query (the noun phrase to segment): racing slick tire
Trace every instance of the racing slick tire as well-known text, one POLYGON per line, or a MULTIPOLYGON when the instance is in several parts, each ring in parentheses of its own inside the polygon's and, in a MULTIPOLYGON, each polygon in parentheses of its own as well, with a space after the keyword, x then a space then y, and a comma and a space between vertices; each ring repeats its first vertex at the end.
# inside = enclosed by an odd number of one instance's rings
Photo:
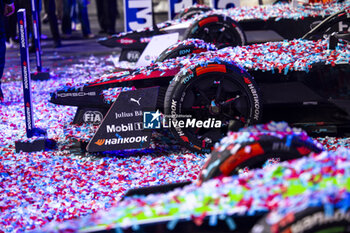
POLYGON ((272 233, 276 232, 303 233, 315 233, 326 232, 339 233, 350 232, 350 209, 345 210, 340 208, 334 208, 333 212, 328 215, 325 212, 325 208, 321 206, 315 207, 309 207, 305 209, 298 211, 294 212, 290 212, 284 215, 284 217, 272 225, 268 219, 269 214, 266 215, 260 220, 255 224, 250 233, 272 233))
POLYGON ((231 46, 238 46, 245 45, 247 40, 245 34, 239 24, 231 18, 227 16, 216 14, 212 14, 214 15, 204 16, 197 20, 186 30, 184 38, 196 38, 204 40, 205 42, 215 44, 219 48, 231 46))
POLYGON ((203 14, 201 13, 207 12, 213 9, 209 7, 204 5, 199 5, 201 6, 193 6, 185 9, 179 12, 174 18, 175 19, 180 19, 187 20, 192 18, 196 15, 203 14))
POLYGON ((207 6, 203 5, 198 5, 200 6, 192 6, 182 10, 176 15, 175 15, 174 19, 180 19, 187 20, 193 18, 193 16, 201 14, 205 12, 213 10, 213 9, 207 6))
POLYGON ((199 53, 209 51, 214 51, 218 49, 213 45, 207 43, 202 40, 196 39, 187 39, 189 40, 182 41, 176 44, 169 47, 161 53, 157 59, 156 58, 156 62, 162 62, 168 59, 184 56, 189 55, 187 54, 199 53))
POLYGON ((246 168, 252 169, 257 168, 261 168, 269 159, 275 159, 279 162, 300 158, 309 154, 312 152, 316 153, 320 153, 324 150, 320 144, 315 142, 303 132, 300 134, 290 134, 286 132, 260 132, 250 133, 243 130, 237 133, 233 132, 229 132, 228 136, 222 139, 212 152, 206 163, 204 165, 200 174, 199 183, 201 183, 210 179, 221 176, 229 176, 240 173, 239 172, 246 168))
POLYGON ((289 0, 275 0, 277 1, 273 2, 273 5, 278 4, 282 4, 280 3, 286 4, 292 2, 289 0))
POLYGON ((206 66, 196 65, 190 68, 186 67, 176 75, 167 89, 164 101, 164 113, 167 118, 168 126, 175 137, 177 139, 190 150, 203 153, 209 153, 214 143, 227 134, 228 130, 237 130, 242 127, 252 124, 258 123, 261 119, 261 102, 256 83, 250 75, 245 71, 236 66, 222 62, 222 63, 209 62, 206 66), (186 124, 182 126, 177 124, 182 122, 186 124))

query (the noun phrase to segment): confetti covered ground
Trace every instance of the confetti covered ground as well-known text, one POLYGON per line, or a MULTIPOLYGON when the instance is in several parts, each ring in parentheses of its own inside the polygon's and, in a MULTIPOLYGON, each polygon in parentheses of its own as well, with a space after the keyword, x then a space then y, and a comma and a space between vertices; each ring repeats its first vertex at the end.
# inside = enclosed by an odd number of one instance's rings
MULTIPOLYGON (((2 87, 5 97, 5 102, 0 104, 0 232, 23 232, 35 229, 39 229, 50 222, 67 220, 91 214, 100 210, 108 210, 117 205, 127 190, 133 188, 188 180, 192 181, 196 180, 207 156, 187 152, 168 138, 155 135, 156 139, 149 150, 134 152, 122 153, 112 156, 98 156, 72 153, 71 149, 75 146, 76 139, 91 134, 91 127, 78 127, 71 125, 75 110, 75 107, 57 106, 49 103, 50 93, 65 86, 75 86, 90 81, 99 79, 101 75, 113 71, 115 68, 109 56, 84 56, 74 60, 63 57, 56 57, 61 61, 51 68, 52 79, 45 81, 32 81, 35 121, 36 127, 46 129, 50 138, 57 140, 58 144, 57 150, 47 152, 25 153, 15 153, 15 140, 26 140, 25 131, 22 86, 20 79, 20 67, 16 66, 8 67, 5 71, 2 87)), ((316 138, 328 150, 334 151, 341 147, 350 148, 350 138, 333 138, 316 138)), ((127 209, 131 202, 122 202, 121 207, 127 209)), ((343 159, 350 156, 345 153, 336 155, 343 159)), ((216 181, 207 187, 215 186, 216 181)))
MULTIPOLYGON (((53 220, 60 221, 90 214, 98 210, 110 208, 118 202, 128 189, 137 187, 188 180, 196 180, 206 156, 182 152, 178 150, 163 152, 159 150, 143 156, 111 157, 78 156, 69 152, 73 139, 69 133, 69 128, 74 128, 76 134, 84 135, 87 127, 74 127, 70 125, 75 109, 71 107, 58 106, 48 103, 49 93, 68 83, 75 85, 90 80, 97 79, 99 74, 114 69, 109 64, 109 57, 87 57, 73 64, 55 68, 52 72, 53 78, 47 81, 33 81, 32 85, 35 110, 35 126, 48 130, 48 137, 58 140, 58 149, 50 152, 24 153, 15 153, 14 141, 25 139, 25 131, 21 84, 19 76, 19 67, 13 68, 6 73, 3 88, 5 96, 5 102, 0 105, 1 128, 0 133, 0 210, 0 228, 2 232, 23 232, 30 229, 38 228, 53 220)), ((318 138, 330 151, 342 146, 350 148, 350 139, 338 138, 318 138)))
POLYGON ((240 176, 228 177, 221 179, 214 179, 204 183, 200 187, 194 184, 163 194, 157 194, 145 196, 136 196, 127 198, 116 207, 106 212, 101 212, 92 216, 82 218, 77 221, 69 221, 62 224, 56 223, 47 226, 42 232, 59 232, 63 230, 75 232, 77 230, 93 230, 97 231, 108 227, 117 228, 116 232, 122 232, 121 228, 130 227, 137 230, 143 224, 168 219, 167 229, 172 230, 180 219, 190 219, 195 222, 200 223, 206 216, 210 216, 211 226, 215 226, 218 219, 226 219, 227 224, 232 231, 236 229, 234 222, 230 216, 241 215, 251 216, 272 210, 276 212, 273 219, 274 223, 291 211, 298 211, 313 206, 324 206, 328 215, 332 212, 335 207, 340 208, 344 211, 348 211, 350 206, 349 198, 350 184, 350 172, 349 168, 350 150, 340 149, 335 152, 323 152, 318 155, 314 155, 293 161, 284 162, 277 165, 255 170, 240 176))
POLYGON ((205 156, 175 151, 150 150, 144 152, 145 156, 140 157, 134 156, 105 157, 99 158, 91 156, 79 156, 70 154, 69 149, 73 144, 70 129, 74 129, 75 136, 83 136, 87 131, 88 127, 74 127, 70 125, 74 116, 75 108, 58 106, 48 103, 50 93, 64 84, 74 85, 98 77, 98 75, 111 69, 107 63, 108 57, 89 57, 76 64, 59 67, 52 71, 53 78, 48 81, 32 81, 35 121, 36 127, 47 129, 49 137, 58 141, 58 149, 54 151, 33 153, 15 153, 14 144, 16 140, 26 140, 21 84, 19 74, 19 67, 9 69, 4 78, 5 82, 2 85, 6 101, 0 105, 0 116, 1 120, 0 133, 0 232, 21 232, 41 226, 50 221, 68 219, 88 214, 100 209, 108 208, 115 204, 128 189, 143 186, 188 180, 195 180, 205 156))

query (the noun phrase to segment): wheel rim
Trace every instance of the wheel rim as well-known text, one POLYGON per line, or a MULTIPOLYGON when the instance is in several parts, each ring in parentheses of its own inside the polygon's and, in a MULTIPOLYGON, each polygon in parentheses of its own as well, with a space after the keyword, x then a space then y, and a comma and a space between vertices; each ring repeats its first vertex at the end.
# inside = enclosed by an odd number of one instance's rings
POLYGON ((230 25, 226 23, 217 22, 215 23, 209 23, 199 28, 193 36, 193 37, 197 38, 202 39, 207 42, 215 44, 219 48, 227 46, 232 46, 241 45, 242 42, 235 31, 233 31, 231 25, 230 25))
POLYGON ((190 115, 195 119, 204 121, 210 118, 221 121, 222 125, 221 129, 205 128, 187 128, 183 131, 198 144, 204 147, 210 146, 224 136, 225 136, 228 130, 236 130, 248 124, 250 113, 250 102, 247 93, 241 84, 236 80, 232 79, 228 74, 222 73, 212 73, 210 74, 204 75, 189 84, 185 89, 179 110, 181 115, 190 115))
POLYGON ((198 15, 206 11, 198 10, 196 11, 190 11, 184 14, 181 18, 184 18, 182 19, 187 20, 195 16, 196 15, 198 15))

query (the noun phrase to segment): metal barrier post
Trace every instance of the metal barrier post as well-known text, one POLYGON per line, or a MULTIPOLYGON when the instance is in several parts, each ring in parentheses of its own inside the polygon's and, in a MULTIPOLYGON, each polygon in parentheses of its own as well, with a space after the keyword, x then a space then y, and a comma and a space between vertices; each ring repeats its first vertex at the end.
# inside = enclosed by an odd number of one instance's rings
MULTIPOLYGON (((42 129, 35 128, 35 123, 33 118, 32 103, 32 98, 31 79, 29 57, 27 34, 26 13, 25 9, 20 9, 17 13, 19 34, 20 44, 21 64, 23 89, 24 95, 24 107, 26 128, 26 132, 27 138, 31 138, 34 136, 42 137, 40 136, 46 136, 46 131, 42 129)), ((15 142, 16 152, 22 151, 27 152, 39 151, 47 149, 53 149, 56 145, 56 141, 44 138, 38 138, 40 139, 31 140, 17 141, 15 142)))

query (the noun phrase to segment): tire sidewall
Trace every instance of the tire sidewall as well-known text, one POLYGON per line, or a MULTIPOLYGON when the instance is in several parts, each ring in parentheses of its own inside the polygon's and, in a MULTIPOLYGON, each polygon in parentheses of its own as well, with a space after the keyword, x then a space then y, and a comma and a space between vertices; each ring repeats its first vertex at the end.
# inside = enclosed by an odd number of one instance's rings
MULTIPOLYGON (((164 106, 165 115, 169 115, 173 117, 175 112, 177 114, 182 114, 182 102, 187 90, 194 82, 203 77, 203 75, 197 75, 196 68, 203 68, 199 65, 198 65, 191 69, 185 68, 186 72, 179 72, 172 81, 167 91, 164 106)), ((262 114, 262 109, 261 100, 259 96, 257 85, 251 76, 246 72, 237 67, 226 64, 209 63, 208 66, 213 65, 220 65, 225 66, 226 70, 225 73, 230 75, 233 81, 239 85, 247 95, 247 98, 251 106, 249 110, 249 116, 246 125, 255 124, 261 120, 262 114)), ((178 129, 170 128, 175 137, 186 146, 192 150, 206 153, 210 152, 210 148, 203 148, 203 146, 198 144, 198 139, 197 141, 193 138, 189 137, 185 138, 181 138, 181 136, 186 135, 186 129, 178 129), (190 142, 186 142, 187 139, 190 142)), ((221 73, 218 71, 205 73, 205 77, 209 77, 214 74, 221 73)))
POLYGON ((350 232, 350 208, 345 212, 339 208, 334 208, 333 215, 327 216, 325 212, 324 207, 319 206, 317 207, 309 207, 303 210, 295 212, 290 212, 284 216, 285 217, 275 224, 272 225, 268 224, 268 215, 262 218, 252 229, 251 233, 255 233, 259 232, 264 233, 285 232, 296 233, 313 233, 334 227, 341 226, 345 228, 345 232, 350 232), (328 219, 329 220, 323 222, 319 219, 328 219), (315 221, 317 219, 320 221, 315 221))
POLYGON ((222 173, 220 166, 226 162, 236 161, 240 161, 240 163, 233 167, 232 162, 228 165, 232 169, 231 173, 226 175, 238 174, 238 171, 246 167, 250 168, 259 168, 259 166, 265 163, 268 159, 279 158, 280 162, 286 161, 303 157, 312 152, 317 153, 322 152, 322 149, 318 147, 312 141, 306 140, 302 140, 300 137, 296 136, 290 139, 288 135, 282 138, 271 135, 256 135, 259 139, 252 141, 243 142, 238 144, 233 143, 227 146, 222 150, 220 147, 212 151, 209 161, 203 168, 203 170, 207 169, 211 164, 216 163, 216 166, 212 166, 201 176, 201 180, 205 181, 221 175, 222 173), (251 149, 248 148, 252 146, 262 148, 262 153, 252 155, 250 153, 251 149), (232 153, 232 148, 237 145, 240 145, 236 149, 236 153, 232 153), (219 163, 215 161, 219 159, 219 163))
POLYGON ((202 10, 198 8, 192 8, 186 12, 183 13, 180 18, 186 20, 193 18, 196 15, 201 14, 209 10, 202 10))
POLYGON ((212 10, 211 8, 207 7, 191 7, 182 11, 178 14, 176 15, 174 19, 182 19, 187 20, 193 17, 194 15, 199 14, 212 10))
MULTIPOLYGON (((212 15, 206 15, 202 17, 201 17, 197 20, 187 29, 186 30, 184 36, 185 39, 192 38, 196 38, 203 39, 196 36, 196 33, 202 28, 206 25, 208 25, 213 23, 215 22, 210 22, 210 19, 213 18, 217 17, 218 21, 214 23, 218 23, 224 25, 231 30, 234 34, 236 39, 240 39, 236 43, 228 45, 229 46, 240 46, 245 45, 247 40, 244 32, 239 23, 235 21, 230 17, 225 15, 214 14, 212 15), (208 23, 202 24, 207 21, 208 23)), ((211 43, 213 42, 208 41, 211 43)))

